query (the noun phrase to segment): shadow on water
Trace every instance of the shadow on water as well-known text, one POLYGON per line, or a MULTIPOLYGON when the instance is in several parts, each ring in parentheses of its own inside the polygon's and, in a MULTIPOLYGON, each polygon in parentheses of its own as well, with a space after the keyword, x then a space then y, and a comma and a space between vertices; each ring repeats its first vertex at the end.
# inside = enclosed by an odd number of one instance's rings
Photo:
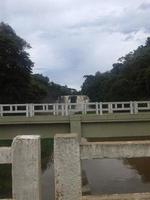
MULTIPOLYGON (((85 160, 81 162, 83 174, 83 183, 85 186, 88 182, 92 194, 113 193, 118 193, 141 192, 150 192, 150 158, 134 158, 130 159, 123 159, 125 160, 117 159, 105 159, 85 160)), ((42 150, 41 155, 42 153, 42 176, 41 180, 42 182, 42 200, 54 200, 54 177, 53 154, 53 140, 49 139, 42 139, 41 144, 42 150)), ((0 198, 11 198, 11 166, 9 165, 0 165, 0 198)), ((11 143, 11 141, 0 141, 0 146, 9 146, 11 143)))

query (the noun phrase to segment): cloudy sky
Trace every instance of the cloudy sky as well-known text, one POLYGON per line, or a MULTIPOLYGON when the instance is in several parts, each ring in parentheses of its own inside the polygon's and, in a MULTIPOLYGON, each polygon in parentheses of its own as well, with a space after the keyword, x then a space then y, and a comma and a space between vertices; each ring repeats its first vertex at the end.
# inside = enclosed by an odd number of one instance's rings
POLYGON ((150 0, 69 0, 0 0, 0 20, 10 24, 15 29, 16 33, 30 43, 32 47, 30 51, 31 59, 35 62, 34 72, 43 74, 49 77, 51 81, 79 89, 83 81, 83 76, 89 74, 94 74, 97 70, 102 72, 111 69, 113 63, 117 61, 117 59, 145 42, 147 36, 150 36, 150 0))

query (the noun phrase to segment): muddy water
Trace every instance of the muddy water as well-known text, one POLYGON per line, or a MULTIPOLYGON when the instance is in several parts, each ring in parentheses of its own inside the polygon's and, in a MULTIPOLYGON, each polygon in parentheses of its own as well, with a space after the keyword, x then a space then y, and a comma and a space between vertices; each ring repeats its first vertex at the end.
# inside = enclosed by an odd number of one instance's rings
MULTIPOLYGON (((123 160, 119 159, 104 159, 88 160, 82 161, 82 170, 84 170, 87 177, 89 186, 91 191, 91 194, 118 193, 122 193, 145 192, 150 192, 150 159, 148 158, 139 158, 137 159, 127 159, 123 160)), ((42 180, 43 199, 46 200, 50 200, 54 199, 54 198, 53 164, 49 165, 47 168, 43 173, 42 180)))

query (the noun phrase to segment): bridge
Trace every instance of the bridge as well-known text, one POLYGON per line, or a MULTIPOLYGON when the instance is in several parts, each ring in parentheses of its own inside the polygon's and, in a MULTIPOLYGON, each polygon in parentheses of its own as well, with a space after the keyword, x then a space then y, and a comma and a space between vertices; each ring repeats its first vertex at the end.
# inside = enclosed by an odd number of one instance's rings
POLYGON ((142 101, 136 102, 131 101, 129 102, 103 102, 89 103, 77 104, 73 103, 69 104, 4 104, 0 105, 0 139, 11 139, 20 133, 25 135, 28 134, 32 134, 39 135, 44 138, 50 137, 53 138, 56 133, 78 133, 79 137, 92 138, 118 138, 141 137, 150 137, 150 101, 142 101))

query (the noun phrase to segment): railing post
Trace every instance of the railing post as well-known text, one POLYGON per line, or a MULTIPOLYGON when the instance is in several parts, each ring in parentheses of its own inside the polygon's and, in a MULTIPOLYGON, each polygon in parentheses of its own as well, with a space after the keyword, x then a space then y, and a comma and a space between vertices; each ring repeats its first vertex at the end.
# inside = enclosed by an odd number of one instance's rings
POLYGON ((32 117, 33 115, 34 117, 34 110, 33 112, 34 106, 33 104, 28 104, 28 116, 32 117))
POLYGON ((78 136, 74 134, 61 135, 56 135, 54 141, 54 158, 55 188, 55 200, 80 200, 82 196, 81 179, 80 155, 78 136))
POLYGON ((65 107, 65 116, 68 116, 69 114, 68 108, 68 104, 66 102, 65 107))
POLYGON ((0 115, 2 118, 3 114, 3 108, 1 104, 0 106, 0 115))
POLYGON ((55 115, 59 115, 59 112, 58 109, 59 111, 58 106, 59 106, 58 103, 55 103, 54 106, 55 111, 55 115))
POLYGON ((108 103, 108 113, 112 114, 113 112, 112 103, 108 103))
POLYGON ((138 104, 135 100, 134 102, 134 114, 137 114, 138 112, 138 104))
POLYGON ((100 114, 99 113, 98 106, 98 102, 96 102, 96 115, 100 114))
POLYGON ((29 104, 26 104, 26 117, 29 117, 29 104))
POLYGON ((130 101, 130 114, 133 114, 134 112, 134 106, 132 101, 130 101))
POLYGON ((100 115, 103 115, 103 106, 102 102, 99 102, 99 107, 100 115))
MULTIPOLYGON (((53 115, 56 115, 56 104, 53 104, 52 107, 53 111, 53 115)), ((48 110, 48 109, 47 108, 47 110, 48 110)))
POLYGON ((18 136, 13 140, 12 147, 12 179, 13 195, 13 199, 18 200, 41 200, 41 188, 40 184, 41 166, 41 158, 40 141, 40 136, 31 136, 28 135, 24 136, 18 136))

